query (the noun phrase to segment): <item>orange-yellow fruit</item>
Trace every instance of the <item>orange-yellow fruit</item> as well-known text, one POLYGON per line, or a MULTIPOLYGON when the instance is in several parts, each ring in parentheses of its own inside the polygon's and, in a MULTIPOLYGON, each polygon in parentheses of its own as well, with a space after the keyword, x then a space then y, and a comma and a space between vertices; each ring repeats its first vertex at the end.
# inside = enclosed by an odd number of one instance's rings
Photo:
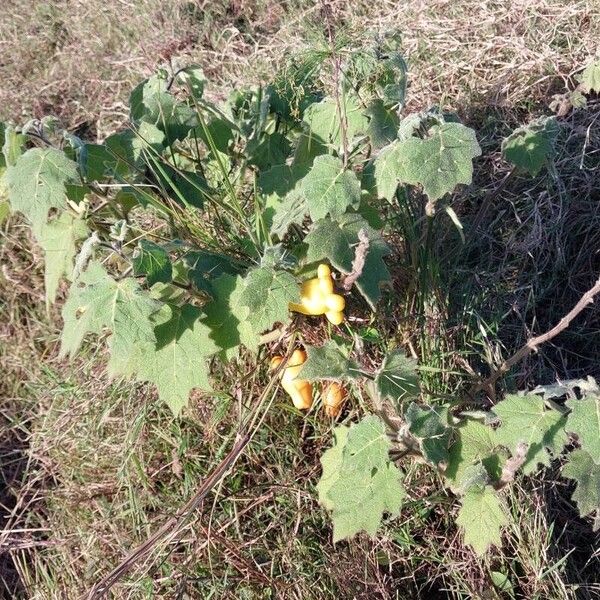
MULTIPOLYGON (((312 405, 312 385, 307 380, 299 379, 297 377, 307 357, 303 350, 296 349, 292 354, 281 376, 281 383, 283 388, 290 396, 295 407, 301 410, 309 409, 312 405)), ((275 368, 280 365, 283 360, 282 356, 274 356, 271 361, 271 368, 275 368)))
POLYGON ((331 417, 335 417, 339 415, 341 409, 346 397, 346 391, 338 382, 332 382, 326 389, 323 394, 323 402, 326 414, 331 417))
POLYGON ((344 318, 343 311, 345 307, 345 301, 342 296, 334 293, 334 283, 331 274, 331 268, 326 264, 319 264, 317 271, 317 277, 308 280, 303 283, 301 287, 301 299, 300 303, 289 303, 290 310, 308 315, 325 315, 329 321, 336 325, 342 324, 344 318))

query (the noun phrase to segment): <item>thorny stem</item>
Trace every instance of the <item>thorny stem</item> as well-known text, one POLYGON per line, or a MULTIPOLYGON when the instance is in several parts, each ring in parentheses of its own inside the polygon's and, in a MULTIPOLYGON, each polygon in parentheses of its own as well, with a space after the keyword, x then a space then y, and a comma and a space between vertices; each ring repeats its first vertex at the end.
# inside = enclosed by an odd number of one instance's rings
POLYGON ((509 358, 502 363, 489 377, 473 386, 468 394, 471 397, 475 396, 478 392, 483 391, 487 392, 491 399, 495 399, 495 391, 494 386, 498 379, 505 374, 515 365, 532 353, 536 351, 540 345, 549 341, 568 328, 573 320, 590 304, 594 302, 594 298, 600 291, 600 276, 594 286, 584 293, 575 306, 552 328, 546 332, 538 336, 531 338, 518 350, 509 358))
POLYGON ((340 130, 342 145, 342 157, 344 169, 347 167, 348 158, 347 117, 340 98, 342 91, 340 86, 341 58, 335 48, 335 34, 332 22, 331 6, 325 1, 321 10, 325 18, 328 38, 331 48, 331 54, 333 65, 333 71, 336 107, 340 124, 340 130))

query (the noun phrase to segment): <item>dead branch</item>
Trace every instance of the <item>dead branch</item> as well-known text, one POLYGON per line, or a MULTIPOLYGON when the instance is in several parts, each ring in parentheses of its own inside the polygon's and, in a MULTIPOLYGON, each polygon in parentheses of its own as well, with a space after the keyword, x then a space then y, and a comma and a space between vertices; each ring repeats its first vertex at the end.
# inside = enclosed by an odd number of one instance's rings
POLYGON ((533 352, 537 351, 538 347, 544 343, 549 341, 568 328, 573 320, 590 304, 594 302, 594 298, 600 291, 600 277, 596 282, 593 287, 586 292, 582 296, 575 306, 552 328, 546 332, 540 335, 529 339, 524 346, 523 346, 509 358, 502 363, 489 377, 473 386, 469 393, 469 397, 474 397, 479 391, 486 391, 493 400, 495 396, 495 384, 500 377, 506 373, 514 366, 533 352))
POLYGON ((346 275, 343 281, 342 286, 344 290, 349 291, 358 278, 361 276, 364 268, 367 254, 369 249, 370 243, 368 236, 365 230, 361 228, 358 233, 358 237, 359 241, 355 251, 355 256, 352 265, 352 269, 350 273, 346 275))
POLYGON ((118 566, 99 582, 95 584, 86 596, 87 600, 98 600, 105 597, 115 583, 127 573, 138 561, 147 556, 158 543, 170 535, 176 535, 189 516, 197 509, 210 491, 227 473, 237 460, 250 440, 250 435, 239 435, 234 445, 228 454, 210 474, 193 497, 175 515, 170 518, 149 538, 128 555, 118 566))

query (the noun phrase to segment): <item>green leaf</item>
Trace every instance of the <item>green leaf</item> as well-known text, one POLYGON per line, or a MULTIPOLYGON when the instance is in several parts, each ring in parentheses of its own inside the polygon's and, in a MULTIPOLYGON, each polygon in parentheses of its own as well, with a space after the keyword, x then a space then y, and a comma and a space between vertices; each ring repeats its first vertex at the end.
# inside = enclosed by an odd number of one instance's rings
POLYGON ((396 407, 402 401, 408 398, 418 398, 420 394, 419 379, 417 373, 417 363, 416 359, 406 357, 403 351, 399 350, 395 350, 387 354, 375 378, 375 383, 379 396, 383 399, 388 399, 395 403, 396 407))
POLYGON ((202 322, 207 325, 211 331, 209 337, 220 348, 221 356, 227 360, 233 358, 237 353, 238 347, 241 342, 240 333, 240 320, 245 320, 249 312, 249 308, 239 306, 238 298, 244 286, 242 277, 228 274, 224 274, 212 281, 211 288, 213 299, 204 306, 205 317, 202 322))
POLYGON ((207 293, 213 296, 213 281, 225 274, 235 275, 239 270, 228 257, 214 254, 204 251, 189 252, 182 258, 187 269, 187 277, 196 289, 207 293))
POLYGON ((377 149, 382 148, 396 139, 399 125, 399 119, 396 111, 385 107, 383 101, 379 100, 375 100, 364 113, 370 118, 368 132, 373 148, 377 149))
POLYGON ((199 99, 202 97, 207 80, 201 67, 197 65, 190 65, 190 66, 179 71, 176 80, 178 84, 183 85, 190 91, 194 98, 199 99))
POLYGON ((316 221, 330 215, 335 218, 343 215, 349 207, 358 207, 361 195, 360 183, 354 172, 345 169, 341 160, 333 156, 323 155, 315 158, 312 168, 302 181, 301 192, 307 203, 311 219, 316 221))
POLYGON ((64 324, 61 340, 60 356, 73 355, 79 348, 84 336, 88 333, 100 334, 104 328, 108 328, 112 333, 109 339, 110 354, 109 371, 113 374, 132 375, 137 369, 140 358, 138 350, 156 342, 151 316, 160 309, 161 304, 145 293, 133 279, 113 280, 98 262, 92 262, 82 276, 72 284, 69 295, 62 312, 64 324))
POLYGON ((165 305, 163 321, 155 327, 156 345, 147 347, 143 354, 142 361, 137 375, 138 379, 153 382, 157 387, 160 399, 167 403, 176 417, 187 404, 190 391, 194 389, 211 390, 207 358, 219 350, 210 337, 210 329, 201 322, 202 311, 192 305, 186 304, 180 307, 165 305))
POLYGON ((378 231, 369 226, 362 216, 348 213, 335 220, 328 217, 315 223, 304 240, 308 244, 307 261, 312 262, 327 258, 335 268, 344 273, 350 273, 355 255, 355 248, 359 241, 358 233, 362 228, 369 240, 369 247, 361 276, 357 279, 356 284, 360 292, 373 309, 381 296, 381 285, 390 280, 390 274, 382 258, 389 253, 389 249, 378 231))
POLYGON ((596 395, 592 395, 579 399, 572 399, 565 404, 572 410, 567 419, 566 430, 576 434, 582 447, 592 458, 596 464, 600 465, 600 396, 596 395))
POLYGON ((247 148, 249 159, 249 164, 254 164, 261 172, 275 165, 283 165, 291 151, 291 145, 287 138, 279 132, 265 135, 260 143, 254 147, 247 148))
POLYGON ((474 132, 460 123, 449 122, 437 124, 430 128, 426 138, 411 137, 393 142, 381 152, 375 163, 375 177, 379 196, 391 199, 399 182, 422 186, 430 201, 434 201, 453 191, 458 184, 471 184, 473 170, 472 159, 482 154, 474 132))
MULTIPOLYGON (((10 205, 9 205, 7 200, 2 200, 0 199, 0 226, 3 223, 10 213, 10 205)), ((0 180, 0 196, 1 198, 1 187, 2 183, 0 180)))
POLYGON ((88 229, 84 221, 73 217, 69 212, 63 212, 60 216, 52 221, 42 225, 39 237, 39 242, 45 252, 45 286, 47 303, 54 303, 59 282, 64 275, 70 279, 73 269, 73 261, 76 254, 76 246, 79 241, 86 238, 88 234, 88 229))
POLYGON ((480 486, 472 486, 461 500, 462 504, 456 522, 463 530, 465 544, 470 544, 478 556, 484 555, 491 545, 501 546, 501 530, 508 522, 507 513, 498 495, 490 485, 484 487, 480 486))
POLYGON ((595 511, 600 512, 600 466, 595 462, 590 454, 584 450, 580 449, 576 449, 568 455, 568 461, 564 466, 562 470, 562 476, 576 481, 576 488, 572 495, 572 499, 577 503, 578 509, 581 516, 585 516, 595 511))
POLYGON ((321 457, 322 471, 321 477, 316 487, 318 494, 319 503, 328 510, 333 510, 336 504, 328 498, 328 494, 333 484, 338 480, 343 462, 343 453, 348 439, 349 427, 339 426, 333 430, 335 441, 334 446, 326 451, 321 457))
POLYGON ((593 92, 600 93, 600 60, 590 63, 584 70, 581 76, 581 81, 583 88, 586 93, 593 92))
POLYGON ((2 159, 0 159, 0 166, 7 167, 15 165, 20 156, 24 153, 26 137, 22 133, 17 133, 12 125, 4 125, 2 144, 2 159))
POLYGON ((129 173, 134 173, 144 167, 144 152, 148 152, 152 157, 156 154, 161 154, 164 148, 165 134, 154 125, 146 122, 140 122, 136 130, 129 129, 109 136, 105 141, 106 150, 111 159, 110 161, 104 161, 105 174, 114 176, 129 173))
POLYGON ((292 190, 281 203, 276 206, 272 219, 271 232, 281 238, 285 235, 292 224, 302 225, 308 213, 308 209, 306 201, 304 197, 299 191, 292 190))
POLYGON ((454 429, 454 440, 449 449, 448 463, 444 474, 448 481, 449 486, 456 494, 464 491, 470 468, 480 463, 484 466, 491 479, 495 481, 499 478, 501 471, 501 452, 497 450, 498 444, 495 438, 494 431, 491 427, 472 419, 466 419, 454 429))
POLYGON ((340 426, 334 430, 336 445, 322 455, 323 476, 317 487, 319 494, 319 502, 326 508, 331 510, 334 528, 333 535, 334 542, 350 537, 363 530, 373 537, 380 525, 385 511, 397 516, 405 494, 399 470, 388 458, 390 445, 383 422, 377 416, 371 415, 351 427, 340 426))
POLYGON ((276 323, 287 323, 289 319, 289 302, 300 302, 300 292, 299 287, 293 275, 285 271, 274 269, 270 267, 259 267, 249 271, 243 281, 243 288, 240 293, 238 301, 240 307, 246 309, 245 324, 249 326, 256 339, 248 348, 252 349, 256 348, 260 334, 269 329, 276 323))
POLYGON ((169 255, 165 249, 158 245, 148 240, 140 240, 139 244, 134 253, 132 262, 135 276, 146 276, 147 283, 150 287, 155 283, 160 282, 169 283, 172 279, 173 272, 171 261, 169 255))
POLYGON ((356 362, 348 357, 346 352, 333 340, 328 340, 320 347, 306 346, 307 355, 307 359, 301 371, 301 378, 310 381, 321 380, 345 380, 356 379, 362 375, 361 371, 356 362))
POLYGON ((141 121, 145 121, 154 125, 164 132, 170 145, 176 140, 184 139, 192 128, 198 125, 198 118, 196 113, 190 106, 177 100, 167 89, 168 84, 166 78, 160 74, 156 74, 139 84, 132 92, 130 98, 130 115, 133 122, 137 124, 141 121))
POLYGON ((16 160, 15 164, 8 167, 5 178, 8 188, 9 199, 13 211, 18 211, 24 214, 32 224, 35 235, 39 237, 43 225, 47 222, 48 212, 51 208, 62 209, 66 208, 66 185, 77 180, 77 165, 62 152, 53 148, 40 149, 35 148, 27 151, 16 160))
MULTIPOLYGON (((336 100, 328 97, 317 103, 311 104, 305 111, 303 120, 307 127, 310 138, 314 137, 319 142, 332 146, 335 151, 339 150, 342 144, 342 130, 336 100)), ((343 106, 346 124, 346 138, 350 146, 355 138, 366 133, 369 124, 361 106, 351 95, 346 95, 343 106)))
POLYGON ((429 407, 420 408, 416 403, 411 403, 404 416, 409 428, 410 433, 417 439, 424 458, 435 467, 439 466, 443 469, 447 466, 449 455, 448 451, 450 444, 452 430, 448 425, 448 418, 447 411, 442 407, 433 408, 429 407))
POLYGON ((502 146, 503 157, 520 169, 526 171, 532 176, 536 176, 542 168, 554 156, 554 144, 559 131, 557 122, 554 117, 547 118, 543 117, 517 129, 503 141, 502 146))
POLYGON ((552 409, 547 409, 543 399, 537 395, 529 394, 523 396, 509 395, 494 407, 494 412, 502 421, 501 425, 496 431, 496 437, 497 443, 503 445, 514 455, 519 443, 524 443, 529 446, 523 468, 524 474, 529 474, 536 470, 539 464, 549 465, 551 458, 549 452, 556 457, 569 440, 565 432, 566 418, 559 412, 552 409))
POLYGON ((394 197, 398 186, 403 176, 400 165, 400 161, 403 150, 402 144, 398 141, 390 144, 383 148, 375 160, 374 165, 374 177, 376 188, 377 196, 391 201, 394 197))

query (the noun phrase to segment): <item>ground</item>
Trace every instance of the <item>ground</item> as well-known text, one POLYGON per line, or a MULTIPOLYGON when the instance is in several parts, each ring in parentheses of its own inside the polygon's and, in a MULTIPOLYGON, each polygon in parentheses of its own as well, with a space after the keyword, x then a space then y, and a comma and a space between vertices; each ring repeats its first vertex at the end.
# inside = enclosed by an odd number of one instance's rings
MULTIPOLYGON (((476 131, 485 156, 476 165, 474 189, 459 198, 456 207, 467 237, 457 272, 442 273, 449 292, 442 309, 427 318, 435 352, 453 349, 452 367, 465 363, 477 369, 518 347, 531 334, 555 324, 597 277, 599 263, 600 137, 598 101, 563 117, 568 129, 552 173, 531 180, 515 177, 502 184, 509 170, 499 157, 499 141, 516 126, 549 111, 553 96, 575 88, 577 74, 595 56, 600 25, 600 2, 563 0, 367 2, 330 2, 336 20, 353 36, 399 31, 410 69, 410 108, 416 111, 435 104, 454 111, 476 131), (463 272, 476 273, 477 285, 462 286, 463 272)), ((92 344, 72 363, 56 358, 61 306, 45 309, 41 253, 17 218, 3 223, 0 235, 0 459, 5 486, 0 491, 0 588, 6 597, 76 599, 183 505, 231 445, 237 408, 228 398, 197 396, 183 418, 174 420, 148 387, 107 379, 101 344, 92 344)), ((432 477, 415 465, 406 472, 409 498, 399 519, 388 522, 376 540, 363 537, 333 547, 329 520, 316 503, 314 487, 320 472, 319 456, 330 443, 330 425, 314 416, 303 420, 291 415, 282 396, 259 438, 254 440, 233 473, 187 524, 180 542, 162 544, 115 587, 114 598, 541 598, 600 598, 600 546, 589 521, 577 519, 567 482, 557 478, 558 464, 535 477, 518 481, 509 498, 514 518, 501 549, 480 561, 461 545, 452 517, 457 509, 450 494, 440 494, 432 477)), ((319 32, 320 5, 305 1, 162 2, 158 0, 19 2, 8 0, 0 24, 0 119, 19 122, 53 113, 72 131, 90 140, 103 138, 126 122, 128 94, 134 85, 157 68, 199 63, 212 81, 209 93, 218 100, 236 86, 263 83, 287 55, 309 46, 319 32)), ((599 375, 600 313, 592 308, 569 331, 517 369, 508 383, 520 389, 558 378, 599 375)), ((262 384, 250 362, 220 374, 224 387, 237 379, 262 384)), ((412 332, 390 328, 401 339, 412 332)))

